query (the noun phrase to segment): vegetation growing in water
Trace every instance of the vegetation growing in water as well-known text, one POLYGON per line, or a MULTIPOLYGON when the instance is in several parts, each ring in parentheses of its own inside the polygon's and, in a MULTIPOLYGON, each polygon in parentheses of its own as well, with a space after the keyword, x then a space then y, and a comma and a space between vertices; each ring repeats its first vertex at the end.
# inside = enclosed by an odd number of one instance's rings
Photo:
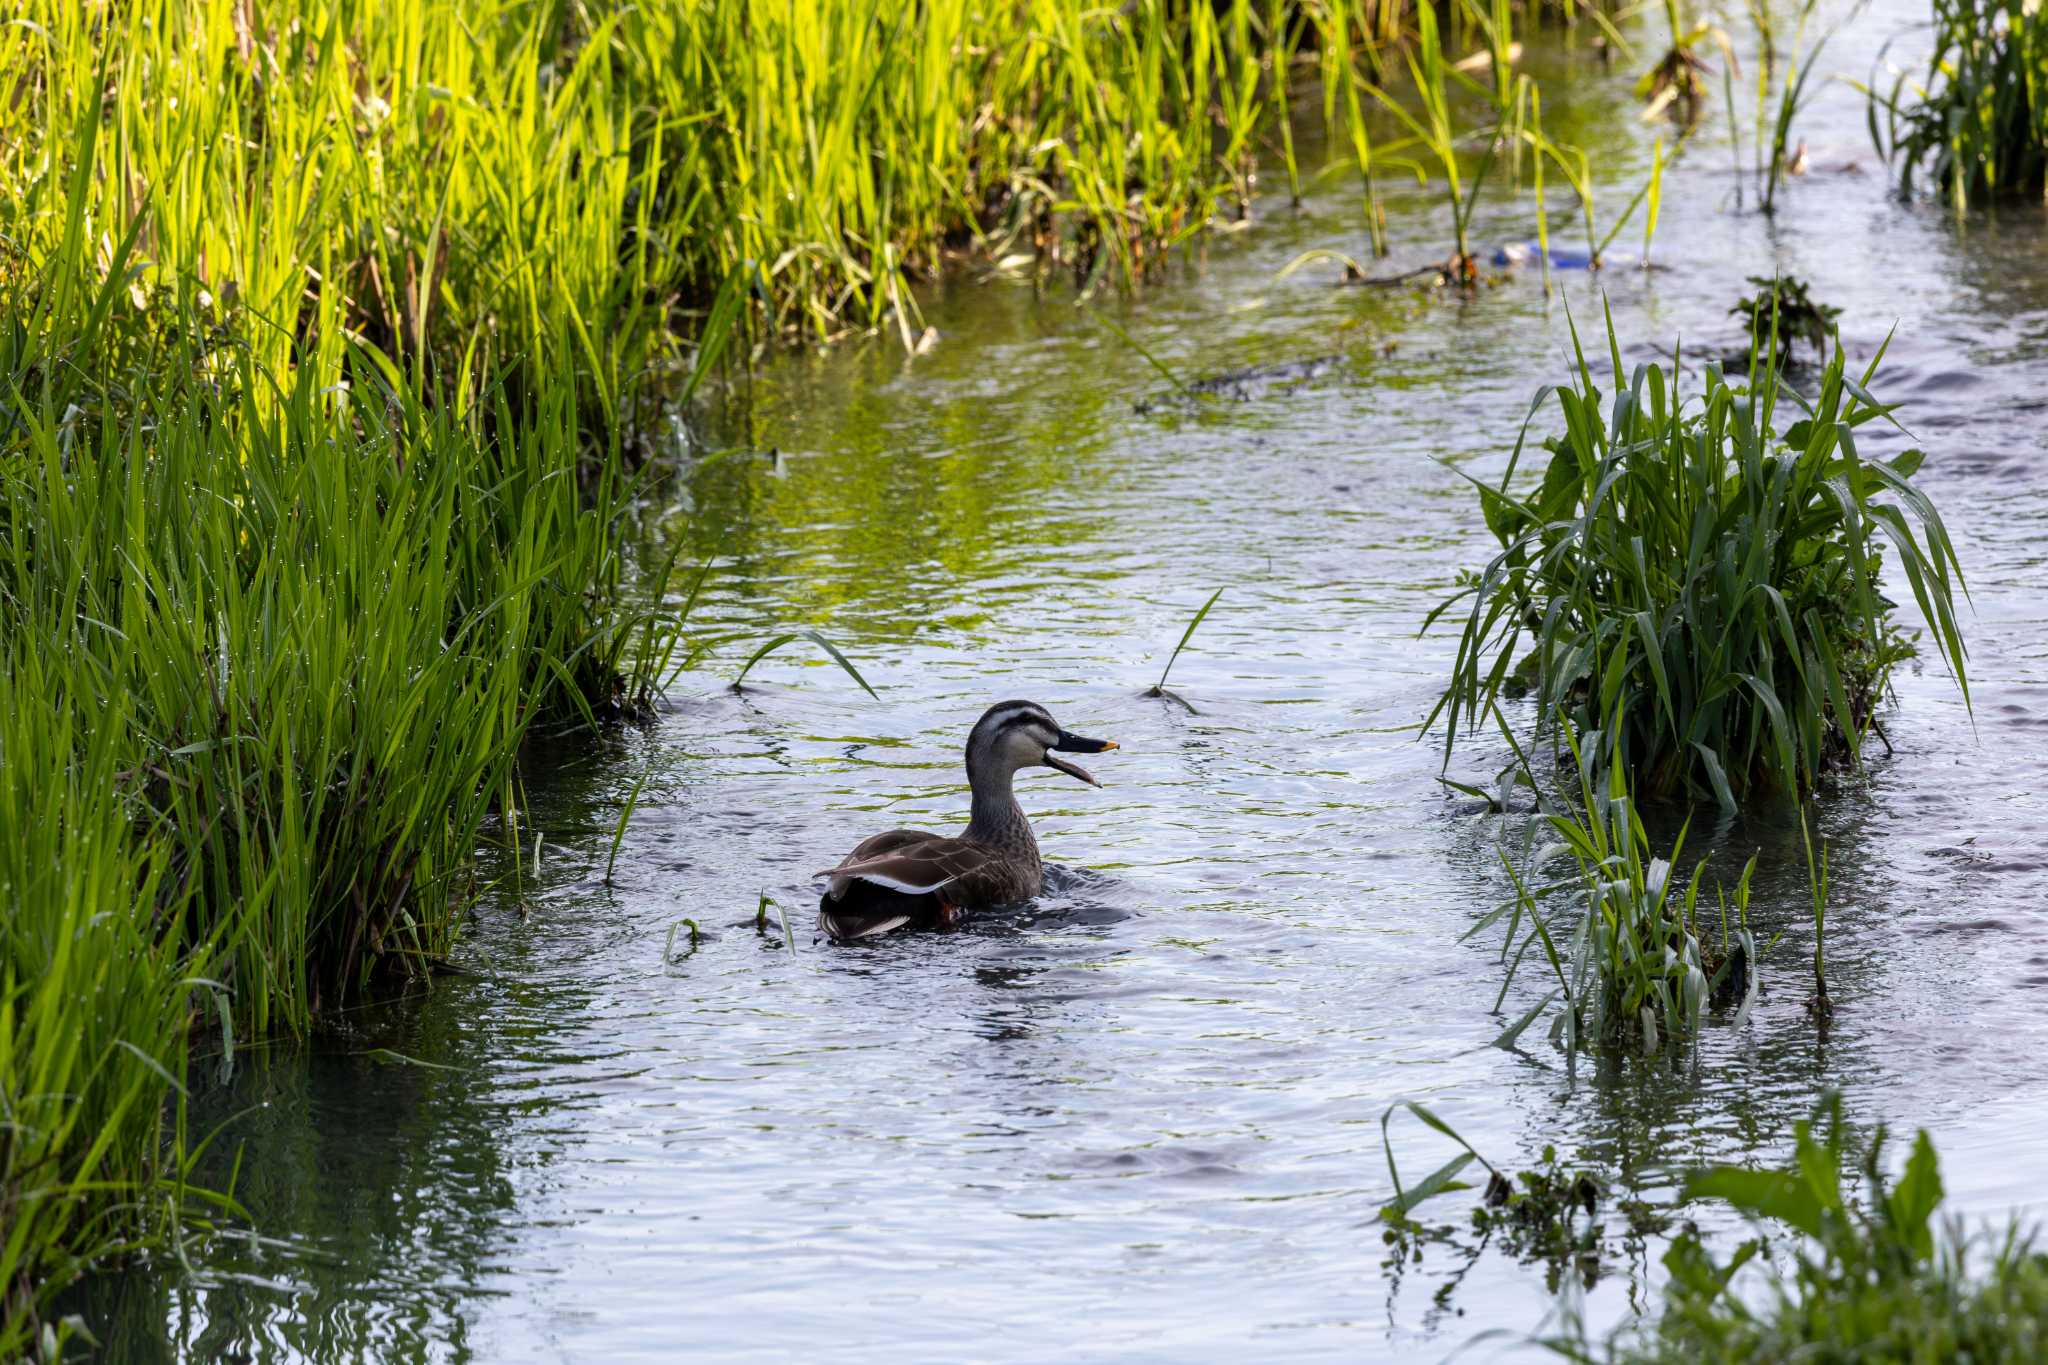
POLYGON ((1826 359, 1829 340, 1842 309, 1814 300, 1808 283, 1788 274, 1771 277, 1751 276, 1747 281, 1757 292, 1736 302, 1728 312, 1742 319, 1748 334, 1750 351, 1763 351, 1769 360, 1781 365, 1791 361, 1794 343, 1805 342, 1816 359, 1826 359))
MULTIPOLYGON (((1505 852, 1499 855, 1516 894, 1509 902, 1478 920, 1467 939, 1506 919, 1502 958, 1509 966, 1495 1008, 1503 1001, 1520 965, 1535 951, 1557 983, 1494 1041, 1501 1046, 1511 1045, 1555 1002, 1550 1036, 1569 1051, 1588 1045, 1630 1043, 1652 1052, 1665 1040, 1695 1035, 1709 1001, 1733 998, 1747 1003, 1754 984, 1758 952, 1749 928, 1747 910, 1753 858, 1731 892, 1720 895, 1720 943, 1701 933, 1699 894, 1706 863, 1701 859, 1681 891, 1674 882, 1674 866, 1684 850, 1685 830, 1680 830, 1668 858, 1653 857, 1650 839, 1619 763, 1605 766, 1604 790, 1596 788, 1589 764, 1578 762, 1579 809, 1546 814, 1542 822, 1577 866, 1577 875, 1546 884, 1536 881, 1537 867, 1518 870, 1505 852), (1576 923, 1565 924, 1553 896, 1579 903, 1576 923)), ((1576 759, 1579 738, 1568 731, 1567 738, 1576 759)))
POLYGON ((1870 89, 1869 128, 1878 153, 1897 167, 1901 195, 1911 195, 1921 175, 1960 213, 1968 207, 2004 199, 2040 198, 2048 181, 2048 13, 2028 0, 1934 0, 1935 45, 1923 81, 1908 92, 1910 73, 1899 74, 1888 92, 1870 89))
POLYGON ((2035 1250, 2033 1235, 2015 1226, 1990 1243, 1988 1267, 1975 1270, 1985 1247, 1955 1225, 1938 1230, 1934 1217, 1943 1195, 1938 1159, 1928 1134, 1919 1132, 1899 1178, 1884 1174, 1885 1130, 1880 1128, 1859 1162, 1862 1188, 1858 1196, 1839 1095, 1830 1094, 1796 1130, 1794 1159, 1780 1170, 1713 1167, 1688 1181, 1687 1198, 1721 1200, 1754 1220, 1784 1224, 1800 1237, 1790 1268, 1768 1270, 1766 1300, 1745 1294, 1737 1273, 1752 1262, 1768 1266, 1763 1239, 1746 1240, 1724 1264, 1689 1229, 1674 1240, 1663 1261, 1670 1281, 1661 1313, 1604 1344, 1593 1341, 1577 1321, 1548 1345, 1574 1360, 1738 1362, 1803 1359, 1915 1361, 2039 1359, 2048 1348, 2048 1257, 2035 1250))
MULTIPOLYGON (((1807 792, 1830 765, 1858 757, 1893 667, 1914 652, 1877 585, 1882 541, 1889 540, 1942 659, 1967 697, 1966 657, 1952 599, 1963 577, 1939 513, 1911 479, 1924 457, 1915 449, 1884 460, 1861 457, 1855 430, 1890 414, 1869 390, 1883 352, 1853 380, 1837 347, 1811 403, 1781 383, 1774 366, 1753 364, 1742 388, 1709 363, 1697 394, 1685 394, 1679 366, 1640 365, 1608 410, 1581 348, 1569 383, 1539 392, 1530 421, 1554 395, 1565 430, 1543 443, 1551 456, 1539 487, 1516 489, 1528 424, 1498 485, 1475 482, 1484 515, 1502 551, 1433 612, 1425 626, 1468 603, 1453 674, 1427 723, 1445 723, 1447 763, 1459 734, 1482 722, 1507 693, 1533 692, 1539 730, 1562 718, 1596 739, 1589 760, 1625 764, 1637 795, 1705 795, 1729 807, 1753 791, 1807 792), (1781 427, 1784 406, 1801 414, 1781 427)), ((1619 340, 1608 330, 1614 373, 1623 373, 1619 340)))
POLYGON ((554 39, 525 11, 470 32, 442 9, 382 28, 324 8, 266 34, 247 30, 247 9, 48 5, 0 33, 0 61, 24 73, 0 180, 0 793, 10 833, 0 865, 0 1359, 26 1351, 48 1296, 95 1258, 133 1248, 182 1209, 182 1133, 163 1131, 193 1031, 300 1033, 377 981, 422 980, 447 953, 474 892, 473 854, 488 819, 514 811, 512 763, 535 725, 591 725, 644 707, 677 624, 667 613, 625 608, 621 516, 634 491, 622 460, 629 380, 671 344, 632 261, 616 266, 632 176, 597 153, 613 129, 597 112, 601 56, 577 57, 544 93, 530 81, 554 39), (415 83, 407 60, 429 50, 470 98, 415 83))

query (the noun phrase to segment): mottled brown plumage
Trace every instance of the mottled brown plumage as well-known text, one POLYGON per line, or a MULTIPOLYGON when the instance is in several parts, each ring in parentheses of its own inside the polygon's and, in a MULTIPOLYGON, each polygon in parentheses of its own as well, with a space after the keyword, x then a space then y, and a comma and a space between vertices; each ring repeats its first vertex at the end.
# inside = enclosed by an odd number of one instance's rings
POLYGON ((1053 756, 1051 751, 1096 752, 1116 748, 1114 742, 1084 739, 1065 733, 1042 707, 1021 700, 990 707, 970 734, 965 758, 973 801, 969 826, 954 838, 910 830, 893 830, 864 839, 836 868, 817 874, 829 879, 820 903, 819 929, 837 940, 872 937, 902 928, 946 927, 964 910, 1020 902, 1039 894, 1044 874, 1035 836, 1012 791, 1015 771, 1028 766, 1049 766, 1095 785, 1095 779, 1079 766, 1053 756))

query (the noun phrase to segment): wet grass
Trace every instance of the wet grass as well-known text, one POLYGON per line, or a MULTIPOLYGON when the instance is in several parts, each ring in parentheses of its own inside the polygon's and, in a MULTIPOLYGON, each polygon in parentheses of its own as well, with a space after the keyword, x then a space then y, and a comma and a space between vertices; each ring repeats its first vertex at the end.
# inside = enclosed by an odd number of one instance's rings
MULTIPOLYGON (((1682 368, 1639 364, 1609 406, 1580 348, 1568 383, 1540 390, 1499 484, 1474 483, 1501 552, 1430 615, 1429 623, 1457 609, 1465 616, 1454 671, 1428 722, 1445 724, 1447 765, 1456 743, 1508 696, 1529 695, 1539 736, 1567 719, 1586 739, 1588 761, 1625 765, 1638 795, 1710 797, 1728 808, 1755 792, 1806 793, 1835 765, 1858 760, 1894 667, 1916 651, 1879 587, 1884 541, 1930 628, 1927 643, 1968 697, 1965 653, 1954 600, 1963 576, 1938 512, 1912 480, 1924 457, 1916 448, 1882 461, 1860 455, 1856 430, 1893 414, 1870 390, 1883 352, 1852 378, 1837 346, 1810 401, 1754 357, 1745 385, 1708 363, 1694 393, 1682 368), (1550 457, 1537 488, 1516 485, 1531 426, 1553 401, 1563 430, 1543 443, 1550 457)), ((1614 374, 1623 374, 1619 337, 1607 335, 1614 374)))
POLYGON ((1935 43, 1923 76, 1917 82, 1909 71, 1895 77, 1887 90, 1874 83, 1868 88, 1870 132, 1878 153, 1897 168, 1901 195, 1911 196, 1922 179, 1959 213, 1972 206, 2006 200, 2039 199, 2048 180, 2048 94, 2041 75, 2048 60, 2048 14, 2024 0, 1934 0, 1935 43))

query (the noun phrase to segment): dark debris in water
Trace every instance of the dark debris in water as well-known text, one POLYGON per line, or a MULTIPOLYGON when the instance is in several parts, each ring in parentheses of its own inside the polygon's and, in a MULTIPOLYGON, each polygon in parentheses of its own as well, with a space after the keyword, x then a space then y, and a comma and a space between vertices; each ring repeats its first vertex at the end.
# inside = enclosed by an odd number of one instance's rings
POLYGON ((1342 361, 1342 355, 1333 353, 1309 358, 1248 366, 1197 379, 1168 394, 1136 400, 1132 406, 1138 414, 1198 411, 1204 403, 1220 401, 1245 402, 1268 396, 1285 395, 1326 375, 1342 361))

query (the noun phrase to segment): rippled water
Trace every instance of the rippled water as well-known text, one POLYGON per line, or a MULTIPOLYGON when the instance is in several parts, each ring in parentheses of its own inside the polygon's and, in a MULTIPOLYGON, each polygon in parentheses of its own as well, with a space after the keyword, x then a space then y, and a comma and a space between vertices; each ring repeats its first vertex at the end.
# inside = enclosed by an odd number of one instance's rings
MULTIPOLYGON (((709 648, 656 726, 526 765, 540 868, 479 910, 455 977, 423 999, 374 1010, 314 1056, 247 1054, 200 1086, 195 1123, 223 1127, 202 1177, 236 1184, 261 1234, 94 1286, 82 1298, 116 1360, 653 1359, 683 1354, 1022 1359, 1052 1349, 1135 1357, 1443 1355, 1489 1327, 1529 1332, 1556 1306, 1547 1272, 1470 1239, 1392 1266, 1373 1214, 1390 1192, 1379 1118, 1398 1099, 1428 1101, 1500 1165, 1527 1166, 1546 1143, 1659 1204, 1697 1161, 1777 1156, 1819 1092, 1841 1086, 1857 1123, 1932 1128, 1955 1206, 1978 1216, 2042 1207, 2048 987, 2043 731, 2048 254, 2038 210, 1953 222, 1887 200, 1854 91, 1834 85, 1801 123, 1812 165, 1773 221, 1734 210, 1724 126, 1711 123, 1668 183, 1654 270, 1558 276, 1579 319, 1597 327, 1597 282, 1637 350, 1729 347, 1743 275, 1789 270, 1842 308, 1846 344, 1863 359, 1899 324, 1879 386, 1931 457, 1921 479, 1944 510, 1970 578, 1974 721, 1937 666, 1901 678, 1889 758, 1827 797, 1819 817, 1836 871, 1828 950, 1839 1019, 1824 1040, 1801 1008, 1811 944, 1794 812, 1768 809, 1709 832, 1724 871, 1757 849, 1767 996, 1743 1027, 1716 1022, 1686 1055, 1571 1071, 1547 1045, 1491 1049, 1500 972, 1488 942, 1456 940, 1504 891, 1493 844, 1515 825, 1442 794, 1439 743, 1414 733, 1447 671, 1453 640, 1416 627, 1488 541, 1454 465, 1497 472, 1537 383, 1562 376, 1566 312, 1526 273, 1469 302, 1332 286, 1332 266, 1277 273, 1312 247, 1362 252, 1354 187, 1341 173, 1113 314, 1185 375, 1331 355, 1332 363, 1196 414, 1156 406, 1164 382, 1060 290, 965 282, 927 301, 942 344, 913 362, 887 341, 769 365, 731 434, 762 452, 697 467, 649 535, 714 563, 692 637, 709 648), (1093 763, 1105 791, 1042 773, 1019 784, 1054 872, 1040 901, 953 932, 843 949, 812 941, 810 873, 877 828, 962 823, 961 741, 983 706, 1017 695, 1123 747, 1093 763), (881 701, 793 646, 758 667, 743 698, 722 689, 752 643, 781 627, 818 627, 855 656, 881 701), (1192 610, 1218 585, 1227 591, 1172 675, 1196 713, 1144 696, 1192 610), (606 886, 611 829, 642 776, 647 782, 606 886)), ((1613 213, 1649 164, 1626 73, 1585 69, 1552 115, 1554 132, 1597 145, 1613 213)), ((1656 1291, 1660 1246, 1614 1220, 1588 1313, 1611 1324, 1656 1291)), ((1446 219, 1432 198, 1391 204, 1398 267, 1441 256, 1446 219)), ((1826 66, 1855 75, 1918 7, 1891 2, 1838 41, 1826 66)), ((1529 236, 1528 197, 1482 208, 1484 242, 1529 236)), ((1444 1157, 1443 1143, 1397 1120, 1396 1151, 1418 1173, 1444 1157)), ((1425 1207, 1461 1223, 1466 1195, 1425 1207)))

